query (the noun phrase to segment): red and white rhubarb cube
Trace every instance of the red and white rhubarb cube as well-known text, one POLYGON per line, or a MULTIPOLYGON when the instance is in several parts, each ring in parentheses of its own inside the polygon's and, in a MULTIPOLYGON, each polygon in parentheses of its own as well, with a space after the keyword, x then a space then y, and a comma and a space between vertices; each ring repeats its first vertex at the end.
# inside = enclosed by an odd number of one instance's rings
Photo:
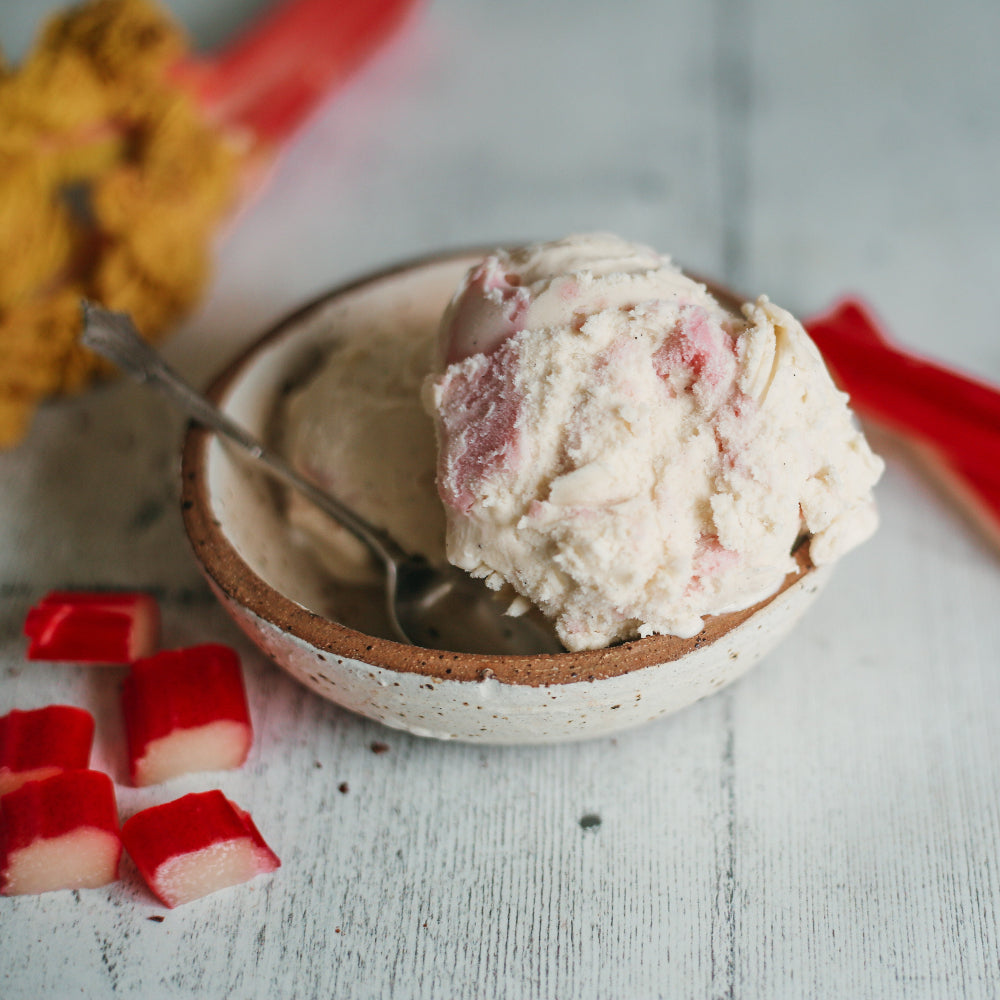
POLYGON ((249 754, 253 734, 240 663, 235 651, 221 644, 206 644, 161 653, 135 662, 123 688, 122 698, 132 781, 136 786, 148 786, 185 773, 238 768, 249 754))
POLYGON ((42 780, 28 782, 0 799, 0 895, 34 894, 61 889, 95 888, 116 880, 122 847, 113 783, 105 773, 91 770, 67 770, 42 780))
POLYGON ((112 664, 125 664, 153 653, 159 641, 160 619, 158 606, 150 594, 136 593, 53 591, 28 611, 23 631, 30 638, 27 659, 112 664))
POLYGON ((65 705, 52 705, 25 711, 14 709, 0 719, 0 797, 29 781, 43 779, 67 769, 86 769, 89 763, 94 731, 94 720, 90 713, 77 707, 65 705))
POLYGON ((128 819, 121 830, 126 849, 153 893, 162 903, 171 908, 194 900, 221 889, 243 883, 258 875, 276 870, 281 862, 267 845, 248 814, 216 790, 186 795, 171 802, 145 809, 128 819))

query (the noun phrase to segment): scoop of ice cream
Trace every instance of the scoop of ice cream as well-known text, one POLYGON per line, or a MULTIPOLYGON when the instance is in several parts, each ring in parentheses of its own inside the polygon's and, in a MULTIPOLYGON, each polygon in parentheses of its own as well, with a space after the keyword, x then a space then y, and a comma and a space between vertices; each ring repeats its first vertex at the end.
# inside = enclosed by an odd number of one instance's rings
MULTIPOLYGON (((285 413, 285 446, 293 465, 410 550, 438 562, 443 561, 444 516, 434 488, 435 443, 432 424, 420 403, 420 387, 432 365, 435 347, 432 324, 426 328, 401 323, 388 328, 364 329, 361 334, 336 340, 325 362, 290 400, 285 413)), ((336 580, 345 583, 375 583, 381 579, 381 568, 375 565, 370 553, 354 536, 293 492, 289 494, 289 516, 336 580)))
POLYGON ((814 564, 831 563, 871 534, 877 521, 871 490, 882 471, 807 334, 792 316, 762 297, 734 315, 656 251, 599 233, 493 254, 469 272, 442 319, 439 370, 425 383, 424 400, 435 421, 438 446, 437 486, 447 516, 447 558, 496 589, 508 585, 552 619, 565 646, 576 651, 649 634, 695 635, 704 616, 748 607, 774 592, 794 566, 791 551, 806 534, 814 564))

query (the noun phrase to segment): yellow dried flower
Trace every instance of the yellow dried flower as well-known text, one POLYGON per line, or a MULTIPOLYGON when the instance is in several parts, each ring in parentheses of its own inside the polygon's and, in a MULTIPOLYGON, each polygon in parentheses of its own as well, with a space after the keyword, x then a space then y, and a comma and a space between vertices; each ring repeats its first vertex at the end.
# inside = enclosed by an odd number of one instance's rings
POLYGON ((213 230, 236 196, 240 161, 228 140, 205 121, 193 101, 171 83, 168 71, 185 53, 185 36, 166 14, 150 0, 92 0, 58 15, 43 31, 35 49, 16 70, 0 66, 0 250, 6 265, 0 273, 0 447, 15 443, 25 431, 34 408, 44 396, 77 390, 108 367, 78 344, 81 296, 132 314, 144 336, 157 340, 195 303, 207 283, 213 230))
MULTIPOLYGON (((3 266, 0 270, 0 311, 14 308, 49 285, 53 285, 67 265, 76 236, 67 207, 51 197, 52 176, 46 159, 0 153, 0 239, 4 244, 3 266)), ((6 365, 7 354, 6 349, 1 357, 6 365)))
POLYGON ((83 54, 104 79, 114 84, 123 82, 132 85, 144 79, 160 78, 169 67, 186 52, 188 45, 184 34, 159 6, 147 0, 95 0, 74 8, 50 22, 43 31, 40 44, 42 50, 83 54))

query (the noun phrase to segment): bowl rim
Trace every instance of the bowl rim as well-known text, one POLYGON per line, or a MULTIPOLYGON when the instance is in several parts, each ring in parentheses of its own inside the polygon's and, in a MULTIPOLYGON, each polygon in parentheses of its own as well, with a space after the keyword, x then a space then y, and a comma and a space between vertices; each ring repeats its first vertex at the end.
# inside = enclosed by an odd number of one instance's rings
MULTIPOLYGON (((203 573, 222 596, 302 643, 339 658, 347 658, 392 671, 420 674, 438 681, 480 681, 491 678, 506 684, 534 687, 600 680, 672 662, 724 637, 809 574, 815 568, 809 559, 807 542, 793 552, 797 565, 773 595, 743 610, 705 617, 703 630, 691 638, 658 635, 620 643, 603 649, 531 655, 469 654, 418 647, 364 633, 314 612, 281 593, 256 573, 236 551, 213 512, 206 468, 213 432, 190 422, 185 431, 181 459, 181 513, 187 537, 203 573)), ((212 380, 205 394, 213 403, 224 408, 227 397, 263 351, 334 300, 369 285, 403 273, 489 253, 495 248, 476 246, 425 254, 370 272, 334 287, 281 317, 240 351, 212 380)), ((699 277, 715 295, 734 302, 743 301, 722 286, 699 277)))

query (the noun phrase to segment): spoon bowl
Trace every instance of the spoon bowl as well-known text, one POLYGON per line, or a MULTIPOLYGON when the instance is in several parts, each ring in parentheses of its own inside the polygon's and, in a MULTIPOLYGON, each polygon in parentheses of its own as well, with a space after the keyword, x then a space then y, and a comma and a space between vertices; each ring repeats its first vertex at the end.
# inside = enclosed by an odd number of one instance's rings
MULTIPOLYGON (((226 611, 264 653, 308 688, 351 711, 418 735, 485 743, 545 743, 605 735, 670 714, 734 681, 767 653, 809 609, 829 577, 830 567, 813 568, 805 541, 796 552, 798 566, 774 596, 749 609, 706 619, 704 630, 690 639, 662 635, 583 652, 454 652, 427 635, 437 648, 409 645, 391 637, 378 588, 338 585, 288 518, 281 496, 269 480, 233 454, 210 432, 193 424, 185 437, 182 465, 182 503, 185 528, 203 572, 226 611)), ((290 394, 315 370, 337 337, 363 336, 378 324, 400 325, 415 335, 434 327, 461 276, 483 253, 475 250, 419 260, 335 289, 286 318, 241 353, 208 389, 208 395, 226 414, 266 442, 279 427, 290 394)))
POLYGON ((417 646, 454 652, 490 654, 503 653, 525 655, 562 652, 563 648, 551 630, 539 625, 532 616, 511 617, 481 582, 452 567, 437 568, 418 556, 405 559, 395 566, 395 581, 390 602, 400 630, 417 646))

